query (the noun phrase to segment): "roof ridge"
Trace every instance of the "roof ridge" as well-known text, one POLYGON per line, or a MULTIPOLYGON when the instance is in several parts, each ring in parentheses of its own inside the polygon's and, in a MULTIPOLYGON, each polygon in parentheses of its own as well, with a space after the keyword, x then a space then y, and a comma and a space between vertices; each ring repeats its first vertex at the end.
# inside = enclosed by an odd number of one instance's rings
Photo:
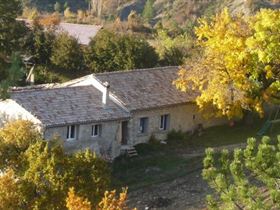
POLYGON ((81 86, 63 86, 53 87, 39 88, 35 89, 37 88, 30 89, 14 90, 10 91, 13 93, 17 93, 30 92, 34 92, 49 91, 55 90, 68 89, 75 89, 85 87, 94 87, 91 85, 85 85, 81 86))
POLYGON ((162 67, 158 67, 148 68, 139 69, 141 68, 136 69, 132 69, 126 70, 116 71, 106 72, 91 74, 94 76, 106 75, 111 74, 115 74, 130 73, 145 71, 161 70, 165 70, 171 68, 179 68, 179 66, 166 66, 162 67))

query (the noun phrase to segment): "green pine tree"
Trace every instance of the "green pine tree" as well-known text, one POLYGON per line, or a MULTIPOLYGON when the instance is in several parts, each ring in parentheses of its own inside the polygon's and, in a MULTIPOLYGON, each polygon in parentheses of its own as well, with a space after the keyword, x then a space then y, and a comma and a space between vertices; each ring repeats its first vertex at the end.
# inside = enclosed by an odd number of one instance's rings
POLYGON ((256 140, 252 138, 248 139, 248 146, 244 149, 236 149, 232 155, 228 150, 224 150, 221 154, 217 156, 212 149, 207 149, 204 161, 203 178, 208 182, 210 186, 215 192, 215 194, 207 196, 207 202, 210 209, 224 209, 231 210, 240 209, 238 210, 252 209, 257 210, 280 209, 280 192, 279 187, 280 183, 279 179, 280 169, 280 135, 278 138, 278 144, 273 141, 268 137, 264 137, 259 145, 256 140))
POLYGON ((147 0, 143 11, 142 15, 145 20, 145 21, 150 22, 154 16, 154 10, 153 5, 154 1, 152 0, 147 0))

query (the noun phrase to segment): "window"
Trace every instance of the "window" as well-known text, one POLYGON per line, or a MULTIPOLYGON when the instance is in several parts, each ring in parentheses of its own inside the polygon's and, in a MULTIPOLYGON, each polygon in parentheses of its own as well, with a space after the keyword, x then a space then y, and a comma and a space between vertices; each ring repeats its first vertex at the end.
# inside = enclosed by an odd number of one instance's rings
POLYGON ((167 130, 169 126, 169 115, 167 114, 163 115, 160 117, 160 130, 167 130))
POLYGON ((76 136, 76 126, 74 125, 70 125, 68 126, 67 127, 67 140, 75 140, 76 136))
POLYGON ((146 117, 142 118, 140 118, 140 120, 139 133, 147 133, 148 129, 148 118, 146 117))
POLYGON ((97 125, 93 125, 92 128, 92 135, 91 133, 92 137, 96 137, 101 136, 101 125, 99 124, 95 124, 97 125))

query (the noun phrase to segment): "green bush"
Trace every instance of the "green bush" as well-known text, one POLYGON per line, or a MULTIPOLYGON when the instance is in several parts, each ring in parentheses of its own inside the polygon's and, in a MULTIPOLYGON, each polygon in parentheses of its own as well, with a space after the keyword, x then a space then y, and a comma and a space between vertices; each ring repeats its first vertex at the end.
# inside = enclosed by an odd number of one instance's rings
POLYGON ((158 56, 153 47, 149 45, 147 41, 140 38, 134 37, 130 35, 122 35, 114 33, 105 30, 98 33, 96 37, 92 40, 87 49, 85 53, 85 61, 87 66, 90 71, 95 72, 115 71, 120 70, 129 70, 139 68, 148 68, 156 66, 158 63, 158 56))
POLYGON ((73 71, 73 72, 82 70, 84 66, 83 57, 82 51, 78 42, 76 38, 70 36, 66 33, 62 33, 57 36, 54 42, 53 47, 51 59, 52 64, 57 68, 62 70, 73 71))

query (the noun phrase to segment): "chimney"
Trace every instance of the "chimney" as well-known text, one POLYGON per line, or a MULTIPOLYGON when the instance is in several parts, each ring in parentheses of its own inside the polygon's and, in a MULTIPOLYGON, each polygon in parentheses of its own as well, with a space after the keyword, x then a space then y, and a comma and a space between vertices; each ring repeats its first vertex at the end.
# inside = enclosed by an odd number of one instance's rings
POLYGON ((103 85, 104 87, 102 99, 102 102, 104 106, 107 105, 109 98, 109 90, 110 86, 108 82, 104 82, 103 85))

